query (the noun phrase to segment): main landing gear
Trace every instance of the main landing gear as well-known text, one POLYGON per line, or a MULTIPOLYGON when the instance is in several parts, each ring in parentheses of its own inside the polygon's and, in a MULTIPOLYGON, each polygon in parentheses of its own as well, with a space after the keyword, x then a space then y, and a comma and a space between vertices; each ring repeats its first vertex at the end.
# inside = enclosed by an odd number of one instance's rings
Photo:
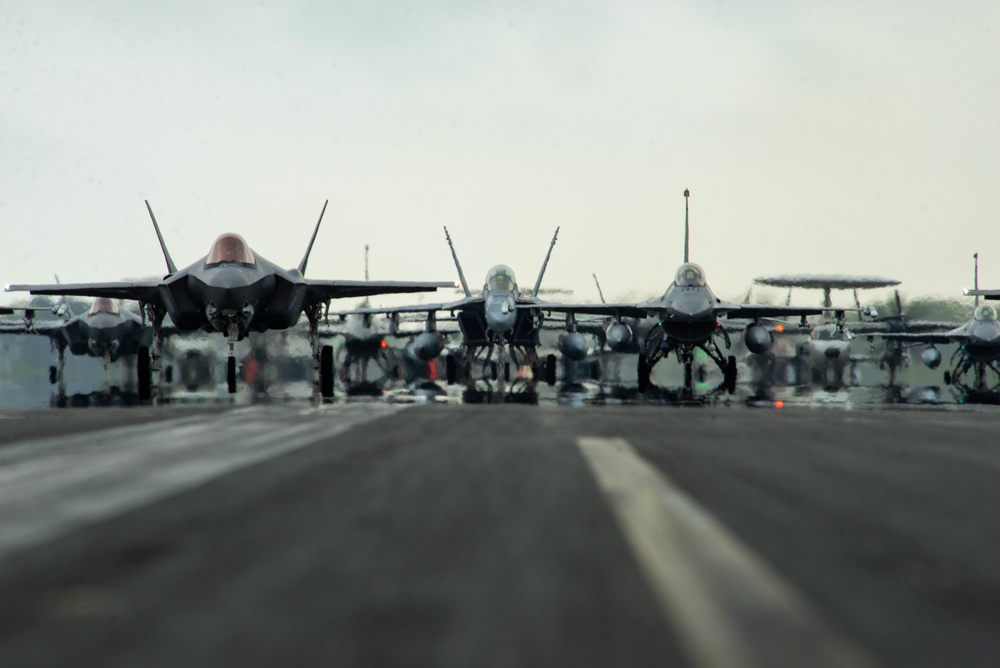
POLYGON ((334 395, 334 355, 333 347, 328 345, 320 346, 318 332, 320 305, 315 305, 305 310, 308 322, 308 335, 313 361, 313 400, 315 404, 322 400, 331 399, 334 395))

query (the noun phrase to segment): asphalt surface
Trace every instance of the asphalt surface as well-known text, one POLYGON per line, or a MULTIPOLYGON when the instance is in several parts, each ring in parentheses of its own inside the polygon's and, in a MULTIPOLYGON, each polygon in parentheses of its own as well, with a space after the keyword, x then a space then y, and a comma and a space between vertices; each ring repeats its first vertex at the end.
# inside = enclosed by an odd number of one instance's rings
POLYGON ((0 666, 352 665, 459 666, 708 666, 994 666, 1000 664, 1000 413, 993 409, 922 410, 635 406, 395 405, 364 403, 321 407, 159 408, 1 412, 0 447, 0 666))

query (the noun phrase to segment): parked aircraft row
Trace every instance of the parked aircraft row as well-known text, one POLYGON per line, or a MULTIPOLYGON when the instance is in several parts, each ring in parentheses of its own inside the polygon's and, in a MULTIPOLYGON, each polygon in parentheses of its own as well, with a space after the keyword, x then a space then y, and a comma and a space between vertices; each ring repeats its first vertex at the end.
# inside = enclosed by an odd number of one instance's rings
MULTIPOLYGON (((895 285, 899 282, 879 277, 811 276, 776 276, 757 279, 763 285, 824 290, 823 305, 810 307, 762 304, 723 301, 710 289, 703 268, 689 259, 689 192, 685 189, 685 236, 683 262, 662 295, 652 300, 628 302, 574 303, 541 299, 539 291, 559 230, 555 231, 532 289, 522 292, 509 265, 498 264, 487 270, 480 294, 471 291, 450 234, 445 235, 464 295, 457 301, 383 308, 364 307, 336 312, 342 318, 360 318, 369 327, 373 317, 387 316, 392 324, 420 314, 424 325, 408 347, 413 357, 428 363, 445 353, 446 340, 437 323, 453 317, 461 337, 457 350, 445 357, 447 382, 472 382, 479 367, 485 369, 487 378, 516 378, 555 383, 557 359, 554 354, 542 355, 540 333, 554 313, 566 319, 555 348, 569 361, 583 361, 595 340, 612 352, 635 355, 638 391, 651 389, 653 367, 672 354, 685 372, 681 392, 692 394, 696 353, 710 360, 722 373, 721 391, 733 393, 737 382, 737 361, 732 349, 735 335, 762 364, 773 363, 772 343, 788 331, 810 333, 800 361, 807 358, 815 380, 843 379, 845 369, 854 362, 849 344, 856 334, 879 336, 889 343, 879 362, 890 371, 890 383, 907 362, 910 345, 927 345, 921 359, 933 369, 942 361, 935 344, 959 343, 945 382, 964 382, 971 370, 972 384, 978 390, 996 389, 1000 382, 1000 327, 993 306, 978 304, 979 297, 1000 300, 1000 290, 973 290, 978 303, 971 320, 960 327, 907 320, 897 295, 897 314, 880 318, 873 308, 860 305, 857 289, 895 285), (830 293, 835 289, 855 290, 854 308, 834 307, 830 293), (849 324, 848 311, 857 313, 857 322, 849 324), (820 324, 808 323, 809 316, 821 316, 820 324)), ((83 284, 13 285, 6 289, 45 295, 87 296, 97 298, 88 314, 75 317, 60 327, 60 370, 64 348, 113 361, 119 355, 136 354, 139 393, 142 398, 160 399, 160 357, 166 316, 178 331, 215 331, 228 340, 227 387, 236 392, 235 343, 251 332, 288 329, 305 313, 314 371, 314 398, 333 396, 333 347, 321 343, 320 327, 332 299, 425 291, 454 286, 452 282, 349 281, 305 279, 306 266, 326 209, 325 203, 302 259, 295 269, 284 269, 256 254, 237 233, 220 235, 206 255, 180 270, 174 265, 149 202, 145 202, 168 269, 163 280, 83 284), (134 316, 118 304, 119 299, 138 302, 141 317, 134 316)))

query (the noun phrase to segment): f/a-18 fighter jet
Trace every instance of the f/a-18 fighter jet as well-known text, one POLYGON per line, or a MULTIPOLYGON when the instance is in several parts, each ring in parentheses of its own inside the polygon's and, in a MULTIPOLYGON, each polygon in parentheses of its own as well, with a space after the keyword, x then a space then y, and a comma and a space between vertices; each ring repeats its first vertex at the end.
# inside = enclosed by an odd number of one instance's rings
MULTIPOLYGON (((714 361, 724 374, 723 388, 731 393, 735 390, 737 371, 735 356, 725 356, 719 345, 720 339, 728 349, 732 343, 721 319, 750 321, 742 335, 750 352, 763 353, 771 347, 773 337, 761 320, 770 317, 781 318, 799 316, 804 321, 806 316, 820 314, 830 309, 820 308, 747 304, 724 301, 718 298, 709 287, 702 267, 689 261, 688 190, 685 190, 685 226, 684 261, 677 271, 674 279, 662 296, 648 301, 627 303, 538 305, 542 311, 567 312, 567 323, 571 328, 573 314, 580 313, 612 316, 618 325, 626 317, 653 318, 653 323, 646 336, 638 357, 638 385, 641 392, 649 387, 652 367, 672 352, 684 368, 684 392, 692 393, 694 350, 701 349, 714 361)), ((615 330, 616 346, 627 347, 624 326, 615 330)))
MULTIPOLYGON (((549 384, 555 383, 556 361, 555 355, 548 355, 543 365, 538 356, 539 338, 543 317, 538 305, 549 304, 538 299, 538 292, 559 231, 557 227, 532 290, 526 294, 520 291, 511 267, 501 264, 493 266, 487 273, 481 294, 475 295, 470 290, 449 233, 445 227, 445 234, 465 297, 454 302, 395 307, 358 309, 340 314, 344 316, 385 314, 394 319, 405 313, 426 313, 425 331, 415 337, 410 347, 419 359, 426 362, 437 358, 444 348, 444 338, 437 330, 436 320, 438 312, 450 312, 455 315, 462 334, 463 353, 460 360, 450 355, 446 358, 446 375, 449 383, 471 380, 472 367, 480 358, 496 380, 499 363, 504 365, 504 376, 508 376, 504 353, 508 350, 514 364, 541 373, 549 384), (497 358, 493 359, 494 350, 498 351, 497 358)), ((587 347, 582 335, 578 334, 579 340, 560 337, 559 349, 570 358, 581 359, 586 355, 587 347)))
MULTIPOLYGON (((153 328, 152 345, 148 352, 151 377, 158 378, 152 387, 140 388, 140 396, 159 399, 160 353, 164 318, 169 315, 177 329, 215 331, 225 334, 229 343, 227 377, 229 393, 236 392, 236 361, 233 344, 251 332, 290 328, 304 312, 308 320, 314 370, 314 398, 333 396, 333 347, 319 345, 317 330, 323 308, 331 299, 361 297, 380 294, 431 291, 441 287, 454 287, 452 282, 419 282, 320 280, 305 278, 306 266, 328 202, 324 205, 303 258, 296 268, 284 269, 256 254, 239 234, 224 234, 218 237, 207 254, 184 269, 178 270, 167 249, 155 217, 147 200, 146 204, 169 272, 163 279, 87 284, 9 285, 7 291, 27 291, 33 294, 70 295, 136 300, 153 328)), ((140 354, 140 365, 148 354, 143 350, 140 354)))

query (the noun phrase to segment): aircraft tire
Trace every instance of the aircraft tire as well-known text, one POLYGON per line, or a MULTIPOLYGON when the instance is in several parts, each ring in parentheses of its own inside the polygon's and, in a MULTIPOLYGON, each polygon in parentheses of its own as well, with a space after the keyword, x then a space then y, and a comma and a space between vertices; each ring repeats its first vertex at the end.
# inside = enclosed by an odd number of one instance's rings
POLYGON ((693 390, 693 366, 691 362, 684 362, 684 389, 688 391, 693 390))
POLYGON ((320 353, 320 393, 323 398, 330 398, 334 396, 334 352, 332 346, 322 346, 320 353))
POLYGON ((509 362, 505 362, 504 365, 504 377, 505 381, 509 382, 510 380, 510 371, 511 371, 509 362))
POLYGON ((728 356, 725 374, 725 388, 728 393, 731 394, 735 393, 737 378, 737 368, 735 356, 728 356))
POLYGON ((49 366, 49 383, 53 385, 57 383, 58 379, 58 368, 55 366, 49 366))
POLYGON ((151 400, 151 383, 152 379, 151 374, 150 356, 148 347, 140 347, 137 354, 137 362, 136 366, 137 376, 137 388, 138 398, 143 401, 151 400))
POLYGON ((546 356, 545 365, 545 380, 548 385, 553 386, 556 382, 556 374, 557 358, 553 353, 546 356))
POLYGON ((484 369, 484 374, 488 374, 489 378, 494 381, 498 379, 498 369, 496 361, 490 360, 487 365, 484 369))
POLYGON ((447 384, 451 385, 455 384, 458 373, 458 364, 454 355, 447 355, 445 358, 446 376, 447 384))
POLYGON ((650 383, 651 370, 646 357, 644 354, 640 353, 638 357, 637 366, 637 388, 639 393, 644 393, 648 390, 650 383))
POLYGON ((237 390, 236 358, 230 355, 227 359, 227 385, 229 394, 234 394, 237 390))
POLYGON ((944 374, 944 384, 947 385, 951 385, 952 381, 951 373, 949 371, 945 371, 944 374))

